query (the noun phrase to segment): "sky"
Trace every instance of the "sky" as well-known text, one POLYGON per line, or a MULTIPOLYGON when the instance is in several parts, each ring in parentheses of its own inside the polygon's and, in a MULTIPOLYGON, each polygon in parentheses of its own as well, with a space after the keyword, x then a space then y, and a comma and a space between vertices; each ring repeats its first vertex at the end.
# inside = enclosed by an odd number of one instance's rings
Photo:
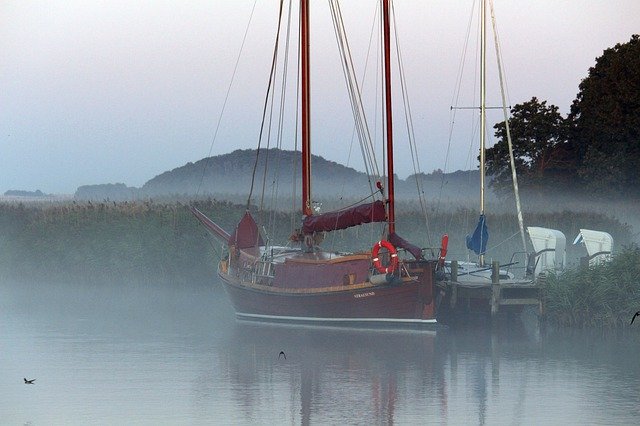
MULTIPOLYGON (((0 4, 0 193, 16 189, 71 195, 79 185, 117 183, 138 187, 158 174, 206 157, 257 146, 278 14, 278 2, 269 0, 250 0, 171 1, 151 0, 95 1, 89 0, 43 1, 3 0, 0 4)), ((627 41, 640 30, 640 3, 636 0, 493 0, 509 96, 509 106, 535 98, 557 105, 565 115, 578 91, 578 85, 605 49, 627 41)), ((457 110, 452 132, 452 105, 474 0, 395 0, 394 9, 421 172, 476 168, 472 125, 463 122, 474 118, 474 110, 457 110)), ((311 5, 312 71, 312 135, 315 154, 363 171, 361 161, 355 158, 360 149, 351 145, 353 125, 327 3, 320 1, 311 5)), ((375 67, 366 56, 376 11, 375 0, 353 0, 340 3, 357 74, 375 76, 375 67)), ((475 29, 472 29, 457 106, 477 106, 475 29)), ((488 106, 501 106, 494 53, 488 55, 488 106)), ((409 148, 396 144, 396 172, 402 179, 414 172, 409 148)), ((295 126, 290 120, 284 126, 282 148, 293 149, 295 126)), ((369 123, 376 135, 375 102, 371 101, 369 123)), ((494 110, 488 118, 488 127, 502 120, 502 113, 494 110)), ((397 133, 404 127, 404 115, 394 112, 397 133)), ((366 100, 374 98, 375 88, 363 79, 363 91, 369 90, 366 100)), ((293 121, 294 107, 284 108, 293 121)), ((488 48, 494 51, 491 31, 488 48)))

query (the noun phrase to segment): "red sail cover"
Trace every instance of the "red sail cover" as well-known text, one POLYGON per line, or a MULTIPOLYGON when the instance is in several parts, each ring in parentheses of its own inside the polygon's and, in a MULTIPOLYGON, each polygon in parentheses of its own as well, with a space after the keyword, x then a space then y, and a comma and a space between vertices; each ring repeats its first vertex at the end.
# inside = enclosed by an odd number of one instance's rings
POLYGON ((239 223, 234 233, 229 237, 229 245, 234 245, 239 249, 243 249, 261 246, 265 245, 264 244, 256 223, 251 214, 247 211, 239 223))
POLYGON ((385 204, 381 201, 374 201, 376 202, 361 205, 341 211, 324 213, 324 214, 305 217, 303 221, 303 234, 312 234, 313 232, 330 231, 345 229, 354 226, 372 222, 380 222, 386 220, 385 204))

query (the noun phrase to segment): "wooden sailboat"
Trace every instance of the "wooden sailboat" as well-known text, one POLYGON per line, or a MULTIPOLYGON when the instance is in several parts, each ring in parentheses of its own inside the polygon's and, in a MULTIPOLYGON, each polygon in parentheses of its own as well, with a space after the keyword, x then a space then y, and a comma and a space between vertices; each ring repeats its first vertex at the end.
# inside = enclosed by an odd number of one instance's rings
POLYGON ((231 234, 193 207, 192 212, 212 234, 225 242, 229 254, 218 263, 218 274, 239 318, 246 319, 340 325, 435 325, 434 283, 437 260, 428 260, 423 257, 422 250, 403 239, 395 231, 394 174, 391 98, 390 21, 390 0, 381 0, 384 61, 384 100, 386 120, 386 141, 387 175, 386 185, 376 183, 384 199, 334 212, 316 215, 312 209, 310 160, 311 156, 309 50, 309 0, 300 0, 301 79, 302 187, 302 225, 292 238, 299 247, 281 247, 265 244, 255 220, 248 211, 231 234), (361 225, 369 222, 386 222, 385 233, 380 241, 370 241, 365 247, 373 246, 370 251, 354 253, 337 253, 324 250, 319 246, 324 233, 361 225))

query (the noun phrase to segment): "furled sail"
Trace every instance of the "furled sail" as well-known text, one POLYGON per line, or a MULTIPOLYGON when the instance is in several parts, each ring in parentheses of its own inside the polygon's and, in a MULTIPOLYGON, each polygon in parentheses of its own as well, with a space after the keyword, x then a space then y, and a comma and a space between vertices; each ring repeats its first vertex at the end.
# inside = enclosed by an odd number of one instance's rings
POLYGON ((394 246, 402 248, 406 250, 412 254, 417 261, 423 258, 422 251, 419 247, 409 242, 403 238, 398 235, 398 234, 394 232, 388 235, 388 239, 394 246))
POLYGON ((488 229, 486 223, 486 218, 484 214, 481 214, 477 225, 472 235, 466 235, 466 244, 467 248, 474 251, 478 255, 484 254, 486 250, 488 239, 489 238, 488 229))
POLYGON ((302 230, 304 234, 311 234, 316 232, 340 230, 370 222, 381 222, 386 220, 385 204, 379 200, 372 203, 364 204, 340 211, 324 213, 324 214, 308 216, 304 218, 302 230))

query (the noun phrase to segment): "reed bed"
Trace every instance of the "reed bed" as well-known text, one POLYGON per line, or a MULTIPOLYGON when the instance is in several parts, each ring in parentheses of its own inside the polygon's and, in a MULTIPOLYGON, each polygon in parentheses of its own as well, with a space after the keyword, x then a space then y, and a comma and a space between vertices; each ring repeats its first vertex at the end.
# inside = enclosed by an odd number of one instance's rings
POLYGON ((551 324, 568 327, 600 327, 623 328, 629 326, 634 313, 640 310, 640 248, 635 243, 614 254, 611 261, 594 266, 570 268, 560 275, 550 275, 547 279, 544 295, 545 317, 551 324))
MULTIPOLYGON (((7 279, 96 282, 110 282, 118 280, 152 283, 156 282, 183 283, 190 281, 211 281, 215 275, 215 264, 212 259, 215 247, 184 205, 179 203, 163 204, 147 202, 97 203, 25 204, 8 203, 0 204, 0 276, 7 279)), ((210 200, 198 202, 198 207, 210 214, 214 213, 222 225, 231 228, 243 210, 229 203, 210 200)))
MULTIPOLYGON (((244 205, 211 199, 194 201, 80 202, 0 203, 0 278, 31 280, 102 282, 121 280, 176 283, 193 282, 209 283, 214 281, 216 260, 221 254, 222 245, 210 237, 188 210, 187 203, 192 203, 230 233, 246 209, 244 205)), ((397 210, 397 231, 403 237, 422 247, 431 247, 436 255, 442 234, 449 233, 449 258, 463 259, 469 254, 464 246, 465 235, 472 232, 477 220, 477 213, 471 208, 456 206, 429 210, 426 217, 409 203, 400 203, 397 210)), ((614 236, 617 246, 630 243, 631 227, 603 214, 584 212, 562 212, 529 214, 527 223, 537 226, 546 226, 563 231, 570 242, 580 228, 605 230, 614 236)), ((514 251, 522 251, 515 214, 500 213, 487 216, 490 232, 489 257, 506 264, 514 251)), ((370 224, 328 234, 323 244, 325 249, 336 251, 353 251, 368 250, 385 232, 382 224, 370 224)), ((293 226, 299 226, 300 216, 283 211, 257 212, 253 212, 266 238, 273 244, 287 244, 293 226)), ((582 255, 581 248, 568 246, 568 258, 577 260, 582 255)))

